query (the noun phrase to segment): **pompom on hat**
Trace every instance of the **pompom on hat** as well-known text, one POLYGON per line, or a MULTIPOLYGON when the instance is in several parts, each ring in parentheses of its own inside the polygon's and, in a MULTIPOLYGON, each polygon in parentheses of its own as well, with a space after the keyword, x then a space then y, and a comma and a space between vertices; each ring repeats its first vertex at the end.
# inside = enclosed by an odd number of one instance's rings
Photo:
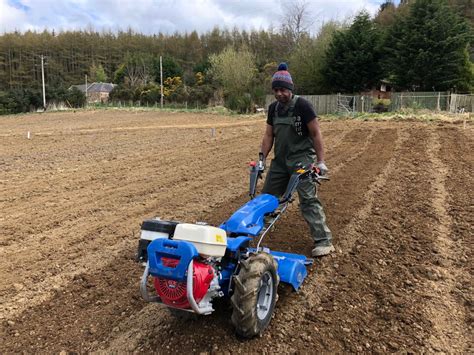
POLYGON ((272 81, 272 89, 279 88, 286 88, 292 91, 294 90, 294 86, 291 75, 288 71, 288 65, 284 62, 283 62, 279 64, 277 71, 273 74, 272 81))

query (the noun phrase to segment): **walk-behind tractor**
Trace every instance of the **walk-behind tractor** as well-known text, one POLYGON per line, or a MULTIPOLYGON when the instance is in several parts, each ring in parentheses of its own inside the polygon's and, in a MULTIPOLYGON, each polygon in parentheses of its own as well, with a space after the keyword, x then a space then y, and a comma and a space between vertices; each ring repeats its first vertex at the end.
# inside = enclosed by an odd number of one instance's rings
POLYGON ((142 225, 138 251, 138 260, 146 264, 139 290, 146 301, 161 303, 175 310, 205 315, 212 313, 214 309, 212 303, 215 298, 224 297, 230 298, 233 311, 231 319, 238 334, 245 337, 253 337, 261 333, 270 322, 277 298, 277 287, 280 281, 290 284, 297 291, 307 275, 306 266, 314 261, 302 255, 275 251, 262 247, 262 240, 286 210, 299 183, 304 180, 311 179, 318 183, 325 178, 310 166, 298 166, 290 179, 285 194, 279 199, 271 194, 262 194, 255 196, 257 182, 264 170, 263 158, 261 154, 259 161, 250 163, 250 201, 243 205, 227 220, 218 227, 211 226, 204 223, 191 224, 157 219, 145 220, 142 225), (150 290, 149 280, 153 282, 154 290, 150 290))

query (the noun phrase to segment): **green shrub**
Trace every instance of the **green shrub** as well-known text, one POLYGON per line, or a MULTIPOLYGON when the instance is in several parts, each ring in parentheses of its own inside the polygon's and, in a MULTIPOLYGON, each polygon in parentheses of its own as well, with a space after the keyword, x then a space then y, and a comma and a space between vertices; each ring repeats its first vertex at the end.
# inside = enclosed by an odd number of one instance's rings
POLYGON ((0 114, 13 114, 25 112, 28 112, 42 106, 43 102, 42 101, 41 93, 38 91, 30 89, 15 89, 7 91, 0 91, 0 114))
POLYGON ((373 99, 372 103, 373 105, 373 111, 377 113, 388 112, 391 102, 391 100, 389 99, 373 99))
POLYGON ((154 84, 150 84, 143 88, 143 89, 140 93, 140 102, 144 103, 153 104, 160 102, 161 98, 161 91, 160 87, 154 84))
POLYGON ((118 85, 110 92, 109 96, 110 100, 115 101, 127 101, 132 100, 134 95, 134 91, 129 87, 124 85, 118 85))
POLYGON ((86 102, 86 98, 85 94, 76 87, 73 87, 72 89, 68 91, 65 97, 66 101, 68 102, 71 107, 77 108, 82 107, 84 106, 86 102))
POLYGON ((251 112, 252 101, 251 96, 249 93, 243 93, 240 95, 229 95, 224 98, 225 103, 225 107, 233 111, 236 111, 240 113, 246 113, 251 112))

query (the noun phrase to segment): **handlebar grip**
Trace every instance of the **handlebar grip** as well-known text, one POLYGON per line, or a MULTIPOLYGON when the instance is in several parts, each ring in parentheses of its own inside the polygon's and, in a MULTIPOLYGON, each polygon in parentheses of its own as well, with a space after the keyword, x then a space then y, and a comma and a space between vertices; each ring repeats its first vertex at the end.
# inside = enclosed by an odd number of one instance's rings
POLYGON ((260 177, 261 179, 261 175, 265 168, 265 161, 263 152, 259 152, 259 159, 257 167, 258 167, 260 177))

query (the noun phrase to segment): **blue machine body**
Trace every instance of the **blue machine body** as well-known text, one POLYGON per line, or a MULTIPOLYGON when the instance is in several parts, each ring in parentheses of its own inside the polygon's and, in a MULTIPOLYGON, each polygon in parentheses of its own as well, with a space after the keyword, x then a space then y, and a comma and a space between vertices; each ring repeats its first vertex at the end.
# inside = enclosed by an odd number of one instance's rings
POLYGON ((273 251, 270 251, 270 253, 278 263, 278 272, 281 281, 290 284, 296 291, 300 287, 307 275, 306 266, 312 264, 314 260, 306 258, 306 256, 298 254, 289 253, 273 251))
POLYGON ((228 220, 218 227, 223 229, 228 233, 232 233, 238 235, 243 235, 258 236, 264 225, 264 216, 276 210, 279 205, 279 201, 275 196, 268 194, 262 194, 248 202, 237 210, 228 220))
POLYGON ((164 238, 159 238, 152 241, 147 248, 150 272, 153 276, 170 279, 177 281, 185 281, 188 266, 191 260, 199 256, 196 248, 192 243, 184 241, 172 240, 164 238), (163 258, 176 259, 180 261, 176 267, 168 267, 163 264, 163 258))
POLYGON ((245 236, 240 236, 238 237, 228 237, 227 240, 227 250, 230 252, 235 252, 237 251, 248 244, 252 239, 252 238, 245 236))
MULTIPOLYGON (((249 248, 248 245, 252 238, 258 236, 264 227, 264 216, 278 209, 279 203, 277 198, 269 194, 262 194, 251 200, 238 209, 230 218, 218 227, 226 231, 228 236, 226 253, 221 262, 219 283, 223 292, 227 297, 231 280, 238 265, 239 252, 256 252, 256 249, 249 248)), ((190 261, 200 255, 192 243, 182 240, 156 239, 149 244, 147 250, 149 258, 150 274, 156 277, 166 278, 178 281, 185 281, 187 269, 190 261), (179 259, 178 265, 174 268, 163 265, 162 257, 179 259)), ((281 281, 289 284, 297 291, 307 275, 306 266, 312 263, 312 259, 308 259, 303 255, 267 250, 278 263, 278 272, 281 281)))

